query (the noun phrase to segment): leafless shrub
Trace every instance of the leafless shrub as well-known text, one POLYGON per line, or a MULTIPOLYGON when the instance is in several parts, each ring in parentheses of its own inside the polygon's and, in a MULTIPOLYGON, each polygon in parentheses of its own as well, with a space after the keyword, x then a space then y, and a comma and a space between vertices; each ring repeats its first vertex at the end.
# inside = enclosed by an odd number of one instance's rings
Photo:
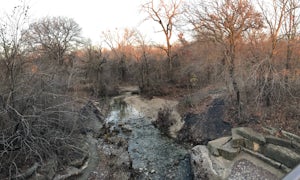
POLYGON ((170 126, 172 126, 174 122, 174 119, 171 118, 171 114, 173 110, 173 109, 166 106, 165 107, 159 110, 158 112, 158 116, 156 120, 153 124, 154 124, 154 126, 161 130, 165 135, 169 135, 169 130, 170 126))
POLYGON ((78 156, 83 156, 83 151, 80 144, 81 140, 78 134, 78 128, 76 123, 77 111, 71 108, 74 101, 68 97, 45 92, 35 95, 34 102, 30 105, 21 103, 30 99, 29 97, 25 97, 14 104, 23 112, 21 115, 20 111, 8 105, 1 112, 0 117, 2 126, 0 146, 0 177, 11 177, 20 173, 23 168, 36 162, 43 164, 49 159, 54 159, 57 161, 58 165, 57 169, 68 164, 78 156))
POLYGON ((264 103, 261 105, 269 106, 280 103, 280 102, 285 100, 288 96, 293 96, 289 85, 285 83, 285 79, 283 75, 279 72, 273 64, 270 64, 268 60, 263 60, 254 66, 252 73, 251 79, 250 79, 249 83, 253 85, 256 90, 256 94, 255 101, 259 104, 264 103))
POLYGON ((10 93, 6 90, 9 84, 2 82, 0 90, 1 99, 0 118, 0 179, 5 178, 11 178, 20 176, 24 172, 26 168, 33 166, 37 163, 42 167, 50 159, 56 162, 53 166, 55 172, 60 169, 85 153, 82 149, 81 138, 79 132, 77 122, 78 112, 78 104, 76 107, 76 102, 73 97, 65 95, 67 88, 67 81, 68 75, 64 73, 65 67, 55 66, 52 68, 43 68, 43 66, 32 61, 32 63, 27 63, 20 72, 21 77, 15 80, 14 98, 11 102, 10 93))

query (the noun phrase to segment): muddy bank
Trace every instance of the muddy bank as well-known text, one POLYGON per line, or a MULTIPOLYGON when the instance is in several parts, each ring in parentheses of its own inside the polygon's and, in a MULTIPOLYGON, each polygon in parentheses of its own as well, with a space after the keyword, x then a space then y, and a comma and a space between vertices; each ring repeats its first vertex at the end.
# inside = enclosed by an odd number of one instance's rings
POLYGON ((206 145, 210 141, 220 137, 226 136, 231 134, 231 125, 224 121, 225 111, 225 104, 223 98, 218 98, 213 100, 209 106, 207 111, 200 114, 196 114, 188 113, 184 118, 184 125, 178 134, 178 140, 180 141, 189 142, 195 145, 203 144, 206 145))

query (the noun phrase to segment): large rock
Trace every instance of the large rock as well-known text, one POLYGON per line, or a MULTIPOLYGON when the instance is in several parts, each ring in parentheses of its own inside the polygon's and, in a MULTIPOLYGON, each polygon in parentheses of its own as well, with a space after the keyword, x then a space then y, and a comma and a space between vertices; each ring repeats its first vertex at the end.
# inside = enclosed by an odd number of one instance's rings
POLYGON ((215 161, 215 158, 210 156, 209 150, 208 150, 206 146, 202 145, 198 145, 193 148, 191 152, 191 163, 194 174, 194 179, 222 179, 221 176, 225 170, 225 166, 220 164, 218 161, 215 161))
POLYGON ((290 168, 294 168, 296 166, 300 163, 300 155, 289 149, 285 147, 275 145, 271 144, 267 144, 264 149, 264 155, 281 163, 285 165, 290 168))
POLYGON ((194 144, 206 144, 210 141, 227 135, 230 135, 231 127, 230 123, 224 122, 224 117, 225 105, 224 100, 219 98, 214 100, 206 113, 198 114, 187 114, 184 119, 184 124, 183 128, 179 131, 178 137, 179 141, 185 141, 190 142, 194 144))

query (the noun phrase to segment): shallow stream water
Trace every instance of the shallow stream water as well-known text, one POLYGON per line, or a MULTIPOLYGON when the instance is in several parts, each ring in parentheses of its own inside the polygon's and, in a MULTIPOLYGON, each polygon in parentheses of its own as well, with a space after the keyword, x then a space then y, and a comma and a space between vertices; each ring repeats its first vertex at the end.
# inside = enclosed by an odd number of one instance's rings
POLYGON ((139 112, 129 104, 126 104, 120 96, 119 98, 115 98, 111 105, 112 109, 106 121, 111 127, 111 131, 118 131, 120 136, 125 137, 128 141, 128 150, 134 171, 137 172, 136 179, 171 179, 186 180, 193 179, 190 163, 190 157, 188 151, 172 139, 164 135, 151 123, 150 119, 145 118, 143 114, 139 112), (124 133, 123 129, 127 129, 131 133, 124 133))

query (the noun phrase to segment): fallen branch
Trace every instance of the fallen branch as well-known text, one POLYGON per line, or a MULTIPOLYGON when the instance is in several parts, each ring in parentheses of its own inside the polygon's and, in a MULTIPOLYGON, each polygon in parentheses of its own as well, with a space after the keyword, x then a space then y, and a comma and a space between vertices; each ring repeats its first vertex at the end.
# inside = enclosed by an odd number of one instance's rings
POLYGON ((13 177, 11 178, 14 179, 26 179, 34 174, 39 166, 40 166, 40 164, 36 162, 35 164, 34 162, 34 165, 28 169, 23 173, 16 175, 13 177))
POLYGON ((88 167, 88 163, 89 163, 88 159, 87 159, 82 167, 80 168, 73 167, 69 167, 66 169, 67 173, 62 175, 58 174, 60 175, 55 175, 54 179, 52 180, 64 180, 73 176, 77 176, 81 174, 82 174, 83 171, 88 167))

